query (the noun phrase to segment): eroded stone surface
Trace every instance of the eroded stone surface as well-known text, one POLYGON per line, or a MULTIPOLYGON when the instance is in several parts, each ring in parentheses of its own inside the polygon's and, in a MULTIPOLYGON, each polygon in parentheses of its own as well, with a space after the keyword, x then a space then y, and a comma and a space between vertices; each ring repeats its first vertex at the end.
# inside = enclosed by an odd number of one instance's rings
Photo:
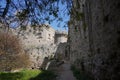
MULTIPOLYGON (((69 46, 68 50, 70 54, 70 57, 71 63, 75 64, 78 67, 85 70, 87 72, 88 72, 94 76, 95 80, 119 80, 120 71, 119 67, 120 63, 120 39, 119 41, 120 35, 120 8, 119 3, 120 5, 120 0, 72 0, 74 1, 74 5, 78 5, 78 1, 80 6, 81 7, 75 7, 73 11, 75 10, 79 12, 80 13, 79 16, 83 17, 80 20, 75 18, 76 14, 72 14, 71 16, 71 20, 70 20, 72 23, 69 28, 69 32, 68 37, 69 46)), ((78 17, 78 15, 76 16, 78 17)))
POLYGON ((31 56, 30 57, 32 63, 31 68, 40 68, 41 66, 45 68, 46 65, 48 61, 54 58, 59 54, 65 54, 62 52, 66 52, 62 50, 66 50, 64 49, 62 47, 66 46, 64 45, 60 45, 60 47, 60 48, 59 47, 59 44, 61 44, 67 42, 67 32, 63 31, 55 31, 53 28, 46 24, 42 24, 44 25, 35 26, 37 27, 28 26, 24 28, 20 27, 19 27, 15 29, 10 28, 10 30, 9 31, 14 34, 20 39, 21 43, 21 44, 23 47, 26 53, 27 53, 31 56), (59 49, 60 50, 57 49, 58 47, 59 49), (57 51, 59 52, 58 54, 57 51))

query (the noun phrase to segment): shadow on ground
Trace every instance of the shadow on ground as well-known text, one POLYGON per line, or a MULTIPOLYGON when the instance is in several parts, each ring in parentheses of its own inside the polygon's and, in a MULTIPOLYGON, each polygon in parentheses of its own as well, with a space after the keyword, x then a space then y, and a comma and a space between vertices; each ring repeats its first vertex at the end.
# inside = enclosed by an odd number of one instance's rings
POLYGON ((55 80, 57 76, 57 75, 54 74, 54 72, 50 71, 43 70, 40 74, 35 77, 30 79, 31 80, 55 80))
POLYGON ((10 80, 8 79, 12 80, 19 79, 24 75, 18 72, 15 73, 0 73, 0 80, 10 80))

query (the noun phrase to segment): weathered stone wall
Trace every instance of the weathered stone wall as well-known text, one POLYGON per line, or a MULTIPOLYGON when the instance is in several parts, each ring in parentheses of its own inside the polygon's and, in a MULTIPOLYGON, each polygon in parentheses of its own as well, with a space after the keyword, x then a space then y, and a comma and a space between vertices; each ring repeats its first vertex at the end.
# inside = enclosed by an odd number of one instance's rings
POLYGON ((24 46, 28 47, 33 46, 34 47, 38 46, 42 44, 54 44, 55 30, 48 25, 42 25, 38 26, 34 28, 30 27, 32 26, 27 26, 25 30, 24 30, 20 27, 19 27, 15 29, 13 29, 13 33, 15 33, 19 38, 20 36, 20 38, 22 41, 24 45, 24 46))
POLYGON ((74 10, 78 12, 78 15, 77 13, 75 14, 71 14, 71 18, 70 22, 73 24, 70 24, 68 37, 69 47, 69 51, 71 63, 76 64, 76 66, 82 69, 83 71, 91 73, 94 76, 95 80, 119 80, 120 71, 119 67, 120 63, 120 23, 120 0, 74 0, 74 10), (81 17, 81 19, 75 19, 76 14, 78 18, 81 17), (77 7, 79 1, 79 7, 77 7))
MULTIPOLYGON (((10 29, 13 34, 17 35, 20 40, 21 40, 21 44, 23 45, 25 52, 29 54, 32 62, 31 67, 34 68, 40 68, 41 65, 45 63, 43 62, 47 63, 44 61, 46 57, 47 58, 49 59, 49 60, 53 58, 53 57, 59 53, 56 54, 56 50, 58 50, 57 48, 59 47, 59 43, 66 42, 67 40, 66 34, 62 36, 58 36, 56 35, 56 31, 48 25, 44 24, 42 25, 41 25, 34 27, 28 26, 25 28, 19 27, 15 29, 10 29), (57 41, 57 43, 54 42, 57 41)), ((62 49, 59 48, 59 52, 63 51, 64 53, 65 48, 64 50, 61 46, 62 49)), ((63 46, 64 48, 64 45, 63 46)))
POLYGON ((30 26, 28 26, 24 29, 20 27, 19 27, 15 29, 11 29, 13 34, 17 35, 20 40, 21 40, 21 44, 23 45, 25 52, 29 54, 31 59, 32 64, 31 65, 32 68, 40 68, 40 67, 43 63, 44 62, 44 58, 46 57, 50 58, 53 57, 56 50, 56 45, 54 44, 55 30, 48 25, 44 25, 46 24, 38 26, 37 26, 34 28, 30 26))
POLYGON ((65 31, 56 31, 55 34, 55 44, 57 44, 67 42, 67 37, 68 33, 65 31))
POLYGON ((59 43, 56 50, 55 54, 55 58, 61 60, 65 60, 66 54, 67 56, 66 52, 67 48, 66 50, 67 42, 63 42, 65 43, 59 43))

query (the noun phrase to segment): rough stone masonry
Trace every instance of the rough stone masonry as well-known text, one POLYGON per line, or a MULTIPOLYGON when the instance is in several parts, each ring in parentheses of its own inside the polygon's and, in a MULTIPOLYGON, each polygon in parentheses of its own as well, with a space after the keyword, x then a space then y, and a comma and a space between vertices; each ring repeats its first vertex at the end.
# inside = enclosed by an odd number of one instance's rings
MULTIPOLYGON (((22 44, 25 51, 25 52, 29 54, 32 62, 31 67, 32 68, 40 68, 42 65, 48 62, 49 61, 45 59, 50 59, 48 60, 55 58, 55 56, 56 56, 62 53, 63 54, 65 54, 61 52, 64 52, 65 49, 58 49, 60 50, 58 52, 55 50, 58 50, 57 48, 59 47, 59 44, 66 44, 67 40, 67 32, 65 31, 57 31, 55 30, 47 24, 43 24, 35 27, 30 26, 30 25, 25 28, 18 27, 14 29, 10 28, 12 29, 10 29, 12 33, 16 35, 21 40, 21 44, 22 44), (45 63, 43 63, 44 61, 45 63)), ((64 45, 60 45, 63 46, 64 48, 64 45)), ((44 66, 46 66, 45 64, 44 66)))
POLYGON ((79 68, 93 77, 94 77, 95 80, 120 80, 120 38, 120 0, 73 0, 73 7, 71 11, 71 19, 69 23, 68 40, 68 46, 69 46, 68 50, 71 63, 75 65, 79 68))

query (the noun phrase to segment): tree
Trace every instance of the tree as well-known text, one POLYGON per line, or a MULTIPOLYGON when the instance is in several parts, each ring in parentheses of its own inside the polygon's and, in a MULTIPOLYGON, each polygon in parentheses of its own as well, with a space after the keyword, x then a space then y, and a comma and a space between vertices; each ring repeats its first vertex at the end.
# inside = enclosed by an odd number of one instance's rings
POLYGON ((3 0, 0 2, 2 3, 6 6, 3 6, 1 3, 0 5, 0 17, 1 15, 0 21, 4 22, 9 25, 18 24, 16 25, 21 25, 25 26, 27 23, 31 22, 32 25, 37 25, 41 23, 44 23, 44 21, 47 21, 51 22, 57 18, 57 20, 62 20, 62 16, 61 18, 60 13, 65 13, 63 12, 67 11, 66 14, 68 14, 72 5, 72 0, 3 0), (63 4, 67 5, 66 6, 65 10, 60 11, 59 4, 59 3, 63 4))
POLYGON ((17 37, 9 33, 0 33, 0 71, 10 71, 10 70, 19 68, 26 67, 29 65, 30 61, 29 60, 29 56, 23 52, 23 50, 19 40, 17 37))

